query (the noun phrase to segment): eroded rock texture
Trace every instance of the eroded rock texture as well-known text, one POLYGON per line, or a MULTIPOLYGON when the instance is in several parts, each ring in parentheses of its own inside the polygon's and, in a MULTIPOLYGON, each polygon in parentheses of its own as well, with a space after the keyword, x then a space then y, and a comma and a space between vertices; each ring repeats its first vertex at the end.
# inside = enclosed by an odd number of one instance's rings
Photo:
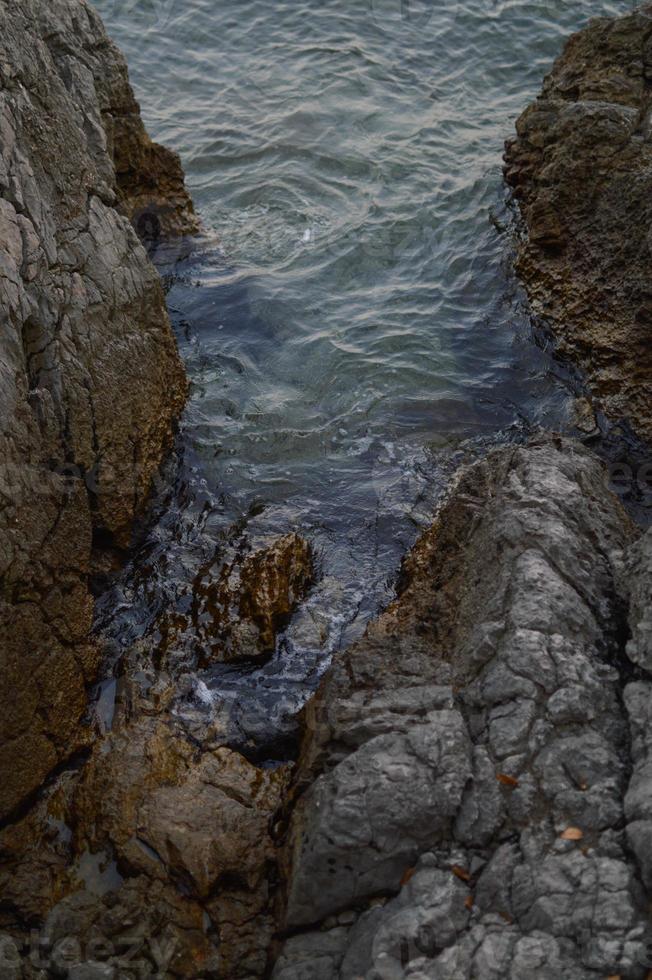
POLYGON ((652 134, 652 7, 648 6, 619 19, 597 18, 571 39, 546 80, 540 96, 517 121, 517 137, 506 146, 506 176, 520 204, 528 233, 519 250, 517 269, 526 286, 533 307, 555 331, 561 354, 577 362, 585 372, 598 402, 613 419, 627 419, 648 443, 652 438, 652 134))
POLYGON ((142 507, 185 397, 185 379, 169 324, 161 284, 126 216, 152 197, 155 212, 168 193, 177 231, 194 225, 177 158, 149 143, 128 85, 125 62, 108 39, 97 15, 84 0, 0 0, 0 581, 0 671, 3 681, 0 703, 0 817, 12 812, 41 784, 45 776, 86 741, 79 724, 97 657, 88 635, 93 607, 87 586, 92 546, 127 544, 134 514, 142 507))
MULTIPOLYGON (((622 705, 619 669, 624 651, 623 603, 631 584, 626 557, 636 535, 620 505, 607 491, 601 465, 576 444, 558 441, 498 450, 462 475, 435 523, 406 561, 403 592, 357 644, 338 657, 307 712, 302 755, 295 776, 285 852, 284 942, 274 970, 274 980, 419 977, 435 980, 551 978, 645 977, 650 964, 650 927, 643 885, 651 881, 652 795, 648 682, 631 683, 622 705), (629 788, 631 724, 635 769, 629 788)), ((645 635, 643 602, 631 605, 632 637, 645 635)), ((640 544, 635 544, 632 560, 641 572, 640 544)))
POLYGON ((645 652, 649 641, 650 535, 641 538, 608 488, 600 462, 574 442, 544 439, 530 446, 499 449, 461 474, 433 525, 406 559, 400 596, 353 647, 338 656, 306 713, 299 764, 260 769, 214 737, 197 740, 175 712, 175 684, 123 676, 111 730, 97 741, 85 766, 65 772, 25 817, 0 831, 0 944, 16 978, 162 976, 251 980, 272 974, 276 980, 384 980, 388 978, 586 980, 615 976, 643 980, 652 964, 649 893, 652 883, 652 743, 650 725, 652 682, 626 663, 626 653, 645 652))

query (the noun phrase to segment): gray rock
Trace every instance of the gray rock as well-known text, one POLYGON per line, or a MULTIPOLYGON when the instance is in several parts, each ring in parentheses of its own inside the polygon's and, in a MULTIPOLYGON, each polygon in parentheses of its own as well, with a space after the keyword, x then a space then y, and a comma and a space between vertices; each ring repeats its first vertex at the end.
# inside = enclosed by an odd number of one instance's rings
MULTIPOLYGON (((324 975, 341 978, 485 978, 645 976, 650 932, 636 864, 622 842, 623 804, 628 772, 628 729, 619 697, 620 611, 616 582, 636 534, 618 502, 608 491, 601 464, 574 443, 542 440, 528 447, 500 449, 462 474, 431 528, 406 560, 402 593, 359 642, 338 657, 307 714, 307 727, 295 782, 304 789, 293 812, 284 858, 288 878, 285 929, 301 931, 302 950, 316 942, 328 916, 350 907, 358 916, 324 975), (442 706, 426 710, 436 697, 442 706)), ((649 815, 647 768, 640 769, 641 787, 633 780, 627 796, 628 813, 640 823, 649 815)), ((296 937, 286 943, 275 977, 294 977, 296 937)), ((649 829, 630 822, 630 841, 643 847, 649 829)))
POLYGON ((23 960, 18 946, 14 939, 8 934, 4 932, 0 932, 0 980, 20 980, 23 975, 23 960))
POLYGON ((285 945, 284 949, 276 963, 273 975, 274 980, 333 980, 338 976, 342 955, 348 932, 346 928, 339 927, 324 932, 308 933, 290 938, 285 945))
POLYGON ((86 961, 73 966, 68 973, 68 980, 114 980, 117 974, 117 970, 113 964, 94 961, 86 961))
MULTIPOLYGON (((505 175, 517 198, 528 234, 519 240, 516 267, 536 314, 544 318, 556 337, 560 354, 582 367, 599 408, 617 421, 626 418, 648 444, 652 436, 652 362, 650 356, 650 327, 652 320, 650 257, 650 167, 652 163, 648 85, 652 7, 647 4, 618 18, 593 18, 583 30, 571 38, 543 84, 541 93, 516 122, 516 138, 507 142, 505 175)), ((585 404, 582 418, 577 419, 580 430, 589 431, 593 409, 585 404)))
POLYGON ((431 711, 424 723, 414 725, 408 734, 387 734, 371 739, 329 773, 320 775, 301 800, 294 820, 297 856, 288 902, 288 920, 293 926, 307 924, 350 906, 353 902, 397 886, 402 874, 422 850, 448 835, 466 783, 471 774, 470 745, 460 714, 454 710, 431 711))
POLYGON ((627 643, 626 651, 630 660, 652 674, 652 532, 648 532, 629 550, 625 566, 629 607, 629 620, 631 635, 627 643))
MULTIPOLYGON (((632 772, 624 802, 627 825, 627 839, 639 863, 641 876, 647 889, 652 891, 652 682, 641 680, 627 684, 623 698, 629 721, 631 745, 632 772)), ((629 551, 623 565, 623 572, 620 585, 629 603, 628 617, 630 636, 626 646, 627 656, 649 673, 652 669, 650 599, 652 595, 652 532, 648 531, 629 551)))
POLYGON ((642 878, 647 888, 652 890, 652 683, 640 681, 628 684, 624 693, 624 700, 630 723, 633 770, 625 798, 625 812, 627 820, 627 837, 640 865, 642 878))

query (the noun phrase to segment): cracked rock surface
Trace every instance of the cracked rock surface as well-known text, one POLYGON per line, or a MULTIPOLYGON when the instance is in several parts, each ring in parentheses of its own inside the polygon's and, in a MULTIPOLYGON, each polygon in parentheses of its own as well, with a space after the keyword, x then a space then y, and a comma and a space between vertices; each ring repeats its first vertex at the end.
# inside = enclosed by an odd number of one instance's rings
POLYGON ((138 676, 122 678, 111 731, 97 741, 85 766, 65 772, 25 817, 0 831, 0 941, 17 978, 151 976, 292 980, 550 978, 644 980, 652 964, 650 841, 652 837, 651 678, 626 655, 644 648, 652 573, 648 559, 652 533, 642 538, 611 492, 601 463, 577 442, 543 437, 528 446, 500 448, 461 473, 430 528, 405 560, 398 598, 352 647, 338 655, 306 712, 298 763, 261 769, 215 739, 198 742, 174 714, 174 683, 143 688, 138 676), (30 952, 29 928, 37 930, 39 960, 30 952))
POLYGON ((128 220, 150 198, 156 214, 170 191, 168 230, 190 230, 195 226, 177 158, 148 141, 128 82, 125 61, 109 40, 97 15, 85 0, 0 0, 0 581, 0 669, 4 680, 0 704, 0 818, 16 810, 58 765, 86 743, 80 724, 88 684, 95 675, 97 654, 89 638, 93 604, 87 586, 93 546, 125 546, 134 516, 143 505, 185 396, 186 382, 170 327, 160 282, 128 220))
POLYGON ((652 5, 619 18, 594 18, 585 29, 571 37, 544 84, 540 96, 516 121, 517 137, 506 144, 505 175, 519 203, 528 234, 520 246, 516 268, 527 289, 533 308, 555 332, 561 354, 581 365, 600 407, 615 420, 627 419, 648 444, 652 438, 652 172, 652 5))
MULTIPOLYGON (((601 463, 579 444, 556 437, 498 449, 460 474, 432 525, 405 560, 398 597, 356 644, 338 655, 305 713, 298 763, 258 767, 214 737, 198 739, 175 713, 175 678, 134 668, 117 682, 111 722, 91 746, 80 722, 98 656, 88 636, 92 607, 87 580, 103 549, 125 547, 183 401, 185 385, 157 278, 127 219, 155 234, 195 229, 177 158, 148 141, 128 84, 124 63, 85 0, 0 0, 0 309, 4 318, 0 364, 0 577, 0 668, 6 683, 0 706, 2 816, 11 816, 0 831, 0 977, 12 979, 133 980, 155 976, 233 980, 559 980, 644 980, 652 966, 652 677, 652 532, 642 537, 608 489, 601 463), (49 773, 54 776, 32 807, 25 805, 49 773), (84 748, 86 764, 56 768, 84 748)), ((508 170, 532 235, 521 248, 520 268, 534 301, 559 330, 567 351, 587 366, 604 407, 648 430, 647 268, 638 249, 647 200, 648 13, 643 11, 615 21, 596 21, 570 44, 508 151, 508 170)), ((289 535, 267 551, 247 556, 201 593, 198 621, 222 630, 233 654, 265 654, 311 576, 309 547, 289 535)))
POLYGON ((621 699, 627 592, 633 582, 625 570, 637 561, 630 615, 632 636, 641 635, 643 607, 641 560, 651 538, 635 543, 637 535, 617 500, 608 492, 602 466, 577 443, 544 440, 528 447, 499 449, 461 475, 434 523, 406 561, 402 593, 359 642, 338 657, 306 714, 302 751, 289 799, 289 822, 284 851, 285 896, 280 926, 286 935, 274 969, 274 980, 378 978, 549 978, 646 977, 652 951, 646 889, 651 882, 652 778, 649 686, 645 680, 628 684, 621 699))

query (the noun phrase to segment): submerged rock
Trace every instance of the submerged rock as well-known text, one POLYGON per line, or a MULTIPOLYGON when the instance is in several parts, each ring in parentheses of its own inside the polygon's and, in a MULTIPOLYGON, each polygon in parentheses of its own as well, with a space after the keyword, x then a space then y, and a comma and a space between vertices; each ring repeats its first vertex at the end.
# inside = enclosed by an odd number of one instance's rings
MULTIPOLYGON (((623 560, 638 535, 617 500, 609 493, 600 463, 574 443, 555 441, 498 450, 462 474, 437 518, 405 562, 402 594, 356 644, 337 658, 305 715, 305 733, 289 806, 289 826, 283 857, 285 897, 281 929, 296 934, 283 945, 274 970, 275 980, 296 980, 317 964, 319 978, 383 977, 456 978, 646 976, 651 933, 639 872, 647 882, 652 788, 645 736, 633 755, 638 762, 629 790, 628 720, 620 699, 619 665, 624 653, 620 588, 623 560), (624 819, 631 820, 628 837, 641 862, 634 861, 622 831, 624 819)), ((629 694, 630 724, 646 729, 646 698, 636 689, 629 694)))
POLYGON ((127 545, 134 515, 142 508, 185 398, 186 382, 170 327, 161 284, 126 216, 151 199, 155 209, 170 192, 174 231, 195 227, 176 157, 149 144, 130 89, 124 60, 108 39, 97 15, 85 0, 18 0, 0 3, 0 469, 0 671, 4 680, 0 700, 0 818, 16 810, 55 767, 85 745, 89 733, 79 724, 86 705, 86 688, 96 672, 97 652, 89 636, 93 607, 87 586, 93 552, 127 545))
POLYGON ((650 127, 650 103, 652 6, 645 6, 620 18, 596 18, 570 39, 544 83, 540 97, 516 121, 517 137, 506 144, 506 177, 518 200, 528 233, 519 246, 516 268, 525 285, 533 308, 554 331, 562 355, 576 362, 586 373, 592 391, 605 412, 615 419, 626 419, 648 443, 652 437, 652 131, 650 127))
POLYGON ((222 568, 216 581, 212 580, 210 571, 199 576, 194 589, 193 620, 197 630, 197 641, 203 649, 203 659, 229 663, 241 660, 262 660, 274 652, 277 634, 286 626, 299 601, 304 598, 314 579, 311 547, 307 542, 296 534, 288 534, 248 554, 239 554, 222 568))

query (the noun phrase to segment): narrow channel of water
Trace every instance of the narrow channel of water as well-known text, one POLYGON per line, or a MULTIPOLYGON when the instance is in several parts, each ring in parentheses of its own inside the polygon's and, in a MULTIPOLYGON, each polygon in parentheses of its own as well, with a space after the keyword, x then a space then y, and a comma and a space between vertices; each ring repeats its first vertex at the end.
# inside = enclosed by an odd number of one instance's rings
POLYGON ((463 455, 496 441, 520 438, 536 426, 559 428, 569 416, 574 385, 533 335, 525 303, 510 273, 511 223, 501 173, 502 144, 568 35, 595 14, 624 12, 632 3, 600 1, 474 0, 451 5, 387 0, 251 0, 95 0, 108 28, 124 52, 150 134, 178 150, 208 238, 190 257, 174 247, 154 254, 169 284, 168 302, 193 389, 156 523, 133 564, 98 605, 99 624, 118 654, 136 643, 146 652, 156 650, 161 610, 186 610, 193 575, 213 554, 295 529, 311 541, 319 558, 320 581, 282 639, 273 662, 254 671, 214 668, 184 681, 179 710, 196 719, 224 715, 239 740, 254 742, 285 731, 337 648, 355 637, 390 596, 399 560, 428 520, 450 474, 463 455))

